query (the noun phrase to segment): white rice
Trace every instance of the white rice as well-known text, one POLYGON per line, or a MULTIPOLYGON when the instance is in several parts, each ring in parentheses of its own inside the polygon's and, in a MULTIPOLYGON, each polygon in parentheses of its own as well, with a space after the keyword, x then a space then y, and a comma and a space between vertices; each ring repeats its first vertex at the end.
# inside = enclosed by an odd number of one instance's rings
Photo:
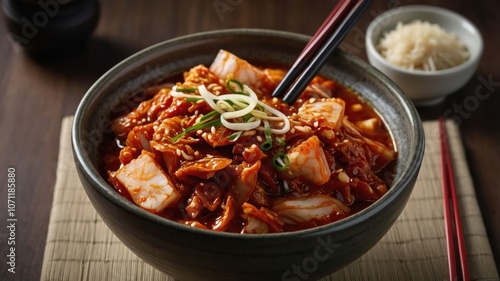
POLYGON ((454 35, 446 31, 438 25, 423 21, 418 20, 407 24, 398 23, 397 27, 393 30, 385 34, 378 44, 377 49, 387 61, 395 65, 408 69, 416 70, 433 71, 445 69, 453 67, 463 63, 469 58, 469 55, 466 46, 454 35))

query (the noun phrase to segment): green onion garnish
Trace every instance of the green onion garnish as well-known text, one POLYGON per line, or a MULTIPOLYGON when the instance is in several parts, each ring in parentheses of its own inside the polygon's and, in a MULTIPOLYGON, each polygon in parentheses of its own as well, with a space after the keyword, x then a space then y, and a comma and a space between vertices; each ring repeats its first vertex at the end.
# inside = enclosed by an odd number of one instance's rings
POLYGON ((289 159, 287 155, 284 153, 282 152, 275 155, 274 156, 272 160, 272 164, 275 169, 281 172, 286 170, 288 168, 289 164, 289 159))
POLYGON ((192 102, 194 103, 200 100, 202 100, 204 99, 200 97, 200 98, 189 97, 185 99, 187 102, 192 102))
POLYGON ((267 120, 263 120, 264 124, 264 129, 265 141, 260 145, 260 149, 263 151, 267 151, 271 149, 272 147, 272 141, 270 125, 268 121, 267 120))
POLYGON ((290 189, 287 181, 283 181, 283 187, 286 194, 291 192, 291 191, 290 189))
POLYGON ((263 151, 267 151, 271 149, 272 147, 272 142, 268 141, 263 141, 265 142, 261 143, 260 148, 263 151))
POLYGON ((178 87, 174 90, 177 92, 183 92, 181 93, 190 92, 195 92, 196 90, 196 88, 178 88, 178 87))
POLYGON ((200 118, 200 122, 207 121, 205 120, 211 119, 216 116, 219 115, 220 115, 220 113, 214 110, 204 115, 200 118))
POLYGON ((275 138, 275 139, 278 144, 283 147, 287 146, 286 145, 286 142, 282 139, 278 137, 275 138))
POLYGON ((205 122, 200 122, 193 125, 193 126, 186 129, 181 133, 170 139, 174 143, 187 134, 194 131, 205 128, 214 126, 218 126, 222 125, 220 119, 215 119, 205 122))
POLYGON ((228 136, 228 140, 232 142, 236 141, 241 135, 242 135, 243 131, 239 131, 237 132, 236 132, 228 136))
POLYGON ((242 117, 244 122, 248 122, 252 116, 251 114, 247 114, 242 117))
POLYGON ((227 88, 230 92, 234 93, 238 93, 245 94, 243 88, 244 90, 243 84, 239 81, 235 79, 229 79, 226 83, 227 88), (239 90, 235 90, 231 85, 232 83, 236 84, 239 88, 239 90))

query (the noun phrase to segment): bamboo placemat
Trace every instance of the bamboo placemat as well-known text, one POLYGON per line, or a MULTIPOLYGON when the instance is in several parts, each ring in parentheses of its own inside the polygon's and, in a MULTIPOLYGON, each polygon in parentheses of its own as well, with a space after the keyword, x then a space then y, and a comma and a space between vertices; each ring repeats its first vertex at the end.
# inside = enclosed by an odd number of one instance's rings
MULTIPOLYGON (((104 224, 94 210, 81 185, 73 162, 70 139, 72 117, 65 117, 62 124, 56 182, 41 276, 41 280, 95 281, 110 280, 165 280, 174 281, 174 278, 165 275, 145 263, 128 250, 111 232, 104 224)), ((362 257, 341 271, 322 280, 448 280, 442 200, 441 173, 438 122, 424 122, 426 137, 426 150, 421 170, 412 195, 404 211, 391 229, 378 244, 362 257)), ((448 122, 449 137, 455 172, 469 263, 472 280, 498 280, 499 278, 476 198, 457 127, 454 123, 448 122)))

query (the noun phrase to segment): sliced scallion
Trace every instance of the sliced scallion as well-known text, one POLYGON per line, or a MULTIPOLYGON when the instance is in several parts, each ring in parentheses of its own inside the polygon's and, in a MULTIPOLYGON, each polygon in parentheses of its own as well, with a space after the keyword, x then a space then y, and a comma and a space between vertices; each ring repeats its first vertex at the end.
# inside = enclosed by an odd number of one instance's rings
POLYGON ((290 190, 289 186, 287 181, 283 181, 283 188, 286 194, 290 193, 292 190, 290 190))
POLYGON ((263 151, 267 151, 271 149, 272 147, 272 143, 271 130, 269 122, 267 120, 263 120, 264 125, 264 129, 265 141, 260 145, 260 149, 263 151))
POLYGON ((196 88, 178 88, 178 87, 174 90, 177 92, 185 93, 187 92, 191 93, 196 91, 196 88))
POLYGON ((226 86, 227 88, 230 92, 240 94, 246 94, 243 92, 244 90, 243 84, 239 81, 235 79, 229 79, 228 81, 227 79, 226 86), (232 86, 232 84, 236 84, 239 88, 239 90, 234 89, 232 86))
POLYGON ((220 113, 214 110, 204 115, 200 118, 200 122, 210 119, 218 115, 220 115, 220 113))
POLYGON ((187 102, 191 102, 195 103, 199 101, 199 100, 203 100, 200 96, 200 98, 189 97, 185 99, 187 102))
POLYGON ((287 146, 286 145, 286 142, 282 139, 278 137, 275 138, 275 139, 278 144, 283 147, 287 146))
POLYGON ((228 139, 230 142, 234 142, 242 135, 243 131, 240 131, 236 132, 228 136, 228 139))
POLYGON ((289 159, 287 155, 285 153, 281 152, 282 153, 277 153, 277 154, 273 156, 272 163, 273 167, 277 170, 281 172, 286 170, 288 168, 289 164, 289 159))
POLYGON ((190 127, 184 130, 184 131, 172 138, 171 139, 172 142, 174 143, 187 134, 194 131, 205 128, 214 126, 216 127, 221 125, 221 123, 220 119, 216 119, 208 121, 204 122, 201 122, 197 123, 190 127))

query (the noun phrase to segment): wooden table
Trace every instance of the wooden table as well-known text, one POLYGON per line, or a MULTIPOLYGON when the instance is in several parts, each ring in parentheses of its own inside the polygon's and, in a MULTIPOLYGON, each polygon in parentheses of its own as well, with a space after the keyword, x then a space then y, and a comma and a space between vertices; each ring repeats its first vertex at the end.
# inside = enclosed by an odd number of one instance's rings
MULTIPOLYGON (((94 81, 108 69, 119 61, 149 45, 178 36, 203 31, 230 28, 263 28, 283 30, 312 35, 331 9, 335 1, 206 0, 172 1, 159 0, 139 1, 107 0, 101 2, 101 13, 99 25, 83 49, 72 57, 58 60, 44 60, 34 59, 26 54, 19 45, 13 44, 4 24, 0 25, 0 195, 2 199, 0 214, 2 225, 0 229, 0 280, 39 280, 54 187, 61 117, 73 114, 81 98, 94 81), (7 239, 10 233, 6 227, 8 216, 7 205, 8 168, 16 168, 16 192, 15 196, 17 221, 15 233, 16 249, 16 274, 7 272, 7 239)), ((444 7, 463 14, 480 28, 485 42, 484 54, 477 72, 464 88, 451 96, 439 106, 419 109, 423 120, 434 119, 443 113, 459 122, 469 164, 481 209, 498 268, 500 263, 500 182, 498 178, 500 171, 500 69, 500 38, 497 33, 500 26, 500 1, 444 0, 428 1, 406 0, 387 1, 375 0, 343 43, 343 48, 365 59, 364 35, 367 25, 377 15, 391 7, 421 3, 444 7), (478 99, 476 90, 483 86, 482 93, 482 99, 478 99)))

